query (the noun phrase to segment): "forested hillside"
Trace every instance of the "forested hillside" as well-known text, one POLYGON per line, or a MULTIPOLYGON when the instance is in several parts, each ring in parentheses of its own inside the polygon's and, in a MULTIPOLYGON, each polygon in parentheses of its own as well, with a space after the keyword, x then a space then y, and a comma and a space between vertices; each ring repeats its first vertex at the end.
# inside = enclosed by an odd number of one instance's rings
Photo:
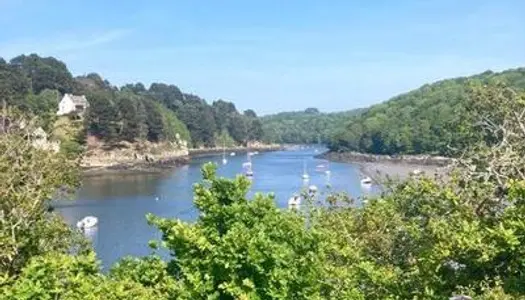
MULTIPOLYGON (((127 84, 121 87, 116 87, 96 73, 74 77, 64 63, 52 57, 41 57, 35 54, 18 56, 7 62, 0 58, 0 94, 7 105, 15 107, 42 117, 48 126, 55 121, 58 104, 63 94, 70 93, 86 96, 90 105, 84 121, 85 132, 106 142, 148 140, 153 142, 174 140, 177 135, 190 142, 194 147, 237 144, 245 144, 251 140, 260 140, 262 136, 262 126, 254 111, 250 110, 240 113, 232 103, 221 100, 214 101, 211 105, 198 96, 182 92, 177 86, 163 83, 153 83, 147 88, 141 83, 127 84)), ((78 142, 82 143, 83 137, 78 137, 78 142)))
POLYGON ((332 137, 329 143, 329 148, 333 151, 354 151, 377 154, 419 154, 423 153, 445 155, 452 155, 455 151, 463 149, 468 139, 473 139, 473 133, 465 130, 465 126, 469 121, 469 109, 466 105, 467 92, 473 86, 499 82, 518 90, 525 90, 525 68, 517 68, 498 73, 488 71, 477 75, 444 80, 431 84, 427 84, 417 89, 395 97, 385 102, 371 107, 364 113, 349 119, 346 126, 336 132, 332 137))
POLYGON ((264 134, 263 139, 268 142, 283 143, 294 143, 292 144, 327 142, 330 136, 339 128, 343 127, 350 117, 362 113, 366 109, 357 109, 345 112, 329 113, 323 113, 315 108, 309 108, 304 111, 292 112, 284 112, 261 117, 262 125, 264 134))

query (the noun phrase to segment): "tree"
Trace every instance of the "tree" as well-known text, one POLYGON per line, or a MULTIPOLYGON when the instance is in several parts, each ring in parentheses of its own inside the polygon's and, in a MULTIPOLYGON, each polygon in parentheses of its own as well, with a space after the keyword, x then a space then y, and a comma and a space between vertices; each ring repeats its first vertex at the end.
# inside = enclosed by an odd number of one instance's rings
POLYGON ((147 118, 146 119, 147 129, 148 127, 147 139, 150 141, 156 142, 160 141, 164 138, 163 133, 163 120, 162 113, 152 100, 148 99, 144 99, 143 102, 147 118))
POLYGON ((273 115, 269 115, 259 118, 262 124, 262 130, 263 134, 262 138, 265 142, 276 143, 308 144, 322 142, 326 143, 333 139, 335 133, 345 126, 346 123, 357 115, 363 113, 367 109, 355 109, 346 112, 330 113, 317 113, 319 114, 308 113, 304 111, 300 112, 284 112, 273 115))
POLYGON ((71 74, 64 63, 52 57, 42 58, 35 54, 28 55, 30 56, 22 55, 13 58, 10 62, 10 64, 20 69, 26 76, 30 78, 33 93, 37 94, 46 89, 59 90, 62 94, 72 92, 74 87, 73 78, 71 74))
POLYGON ((146 92, 147 91, 145 87, 142 83, 138 82, 140 83, 131 84, 127 84, 122 87, 121 90, 125 91, 129 91, 134 93, 137 94, 142 94, 146 92))
POLYGON ((177 137, 182 140, 187 141, 185 142, 191 143, 191 137, 189 132, 184 123, 178 119, 175 113, 159 103, 154 103, 157 107, 158 111, 160 111, 162 115, 163 125, 163 136, 166 140, 174 142, 178 141, 177 137))
POLYGON ((8 105, 13 105, 19 107, 25 105, 25 96, 29 93, 30 89, 30 83, 28 79, 24 74, 21 69, 9 64, 6 64, 4 60, 2 64, 0 61, 0 101, 4 102, 8 105))
POLYGON ((248 125, 247 130, 247 139, 251 141, 259 141, 262 139, 263 135, 263 129, 261 120, 257 118, 257 117, 256 113, 252 110, 246 110, 244 113, 245 118, 248 125))
POLYGON ((39 116, 39 121, 41 121, 41 125, 46 132, 48 132, 51 130, 52 126, 56 119, 56 113, 58 109, 58 104, 60 100, 60 93, 56 90, 50 90, 46 89, 41 92, 38 95, 30 94, 26 96, 26 104, 20 108, 22 108, 36 116, 39 116))
POLYGON ((15 276, 22 269, 33 256, 53 252, 68 253, 77 247, 75 235, 59 216, 48 211, 52 199, 57 196, 57 190, 66 191, 77 186, 78 182, 78 161, 62 154, 38 149, 33 146, 29 137, 35 128, 32 121, 22 129, 19 129, 21 122, 28 123, 27 119, 11 114, 3 117, 8 119, 10 124, 9 128, 3 128, 0 138, 0 279, 4 276, 15 276))
POLYGON ((216 177, 214 166, 209 164, 203 168, 204 183, 195 186, 195 205, 202 212, 195 223, 186 223, 179 220, 165 219, 149 215, 147 219, 161 230, 164 242, 172 254, 172 258, 168 272, 172 278, 177 278, 179 286, 179 298, 186 299, 212 298, 217 299, 310 299, 319 298, 321 282, 318 278, 322 271, 321 259, 318 254, 322 244, 318 235, 305 226, 305 220, 301 215, 278 210, 272 197, 258 194, 251 201, 246 198, 250 183, 247 178, 240 176, 233 180, 216 177))
POLYGON ((320 113, 318 109, 316 108, 307 108, 305 111, 306 114, 318 114, 320 113))
POLYGON ((194 146, 206 146, 210 147, 214 145, 214 135, 216 131, 216 127, 215 120, 212 108, 201 99, 197 97, 189 98, 191 97, 186 97, 188 101, 179 108, 177 115, 181 121, 185 123, 191 135, 194 146))
POLYGON ((453 155, 459 151, 464 149, 469 142, 477 138, 465 130, 472 121, 468 119, 469 113, 467 105, 470 85, 490 85, 496 82, 502 82, 519 91, 525 90, 525 68, 518 68, 505 71, 499 73, 487 72, 474 76, 449 79, 425 85, 420 88, 392 98, 386 102, 372 106, 364 113, 357 117, 349 118, 338 128, 337 138, 333 138, 330 144, 330 151, 355 151, 376 154, 412 154, 453 155), (340 140, 344 136, 354 140, 340 140), (346 134, 345 131, 352 131, 352 134, 346 134))
POLYGON ((87 97, 89 100, 90 106, 87 112, 86 121, 89 134, 91 134, 108 142, 113 141, 118 137, 118 128, 120 127, 118 123, 119 119, 118 115, 118 111, 113 102, 113 95, 108 92, 99 91, 90 93, 87 97))
POLYGON ((146 288, 139 283, 127 280, 116 280, 102 275, 94 254, 75 256, 53 253, 36 257, 22 270, 19 278, 10 285, 0 286, 0 291, 6 299, 94 299, 106 299, 110 300, 123 299, 134 299, 145 300, 162 299, 163 295, 154 289, 146 288))
POLYGON ((213 111, 217 128, 219 132, 223 130, 227 130, 231 125, 233 115, 238 114, 238 113, 233 103, 229 102, 220 99, 212 103, 213 111))
POLYGON ((249 127, 248 120, 242 115, 236 114, 231 116, 231 121, 227 129, 231 136, 237 143, 241 144, 245 144, 248 138, 248 125, 249 127))
POLYGON ((180 106, 184 101, 184 97, 182 93, 178 87, 174 85, 169 85, 162 83, 152 83, 148 91, 148 94, 155 99, 166 106, 168 108, 176 112, 180 106))
POLYGON ((139 100, 135 98, 133 94, 123 93, 119 93, 117 97, 117 109, 120 114, 121 124, 121 128, 119 132, 119 138, 132 142, 141 137, 145 137, 144 132, 146 120, 145 110, 143 107, 142 115, 139 115, 139 100))

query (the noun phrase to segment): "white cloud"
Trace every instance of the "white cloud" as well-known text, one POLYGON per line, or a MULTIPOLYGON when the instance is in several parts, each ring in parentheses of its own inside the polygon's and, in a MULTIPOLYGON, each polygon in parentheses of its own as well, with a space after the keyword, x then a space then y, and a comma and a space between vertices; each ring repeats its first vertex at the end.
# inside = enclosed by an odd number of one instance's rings
POLYGON ((131 33, 131 30, 125 29, 115 29, 102 32, 66 34, 61 34, 51 38, 28 38, 5 42, 0 43, 0 54, 8 59, 21 54, 37 53, 43 55, 54 55, 65 56, 74 54, 86 50, 96 48, 114 42, 127 36, 131 33))

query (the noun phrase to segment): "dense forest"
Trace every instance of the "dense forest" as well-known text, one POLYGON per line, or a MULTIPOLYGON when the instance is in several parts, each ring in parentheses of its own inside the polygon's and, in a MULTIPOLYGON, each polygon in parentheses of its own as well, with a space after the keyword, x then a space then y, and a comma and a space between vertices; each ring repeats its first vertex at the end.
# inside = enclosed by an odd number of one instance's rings
MULTIPOLYGON (((97 74, 93 73, 82 76, 74 77, 64 63, 52 57, 41 57, 35 54, 18 56, 7 62, 0 58, 0 93, 9 105, 38 116, 45 116, 43 123, 49 130, 56 118, 55 114, 62 95, 68 93, 86 96, 90 105, 84 120, 85 133, 97 137, 106 142, 148 140, 153 142, 174 140, 178 136, 189 142, 195 147, 207 147, 238 144, 242 145, 262 138, 262 125, 255 112, 251 110, 240 113, 233 103, 222 100, 214 101, 211 105, 198 96, 182 92, 177 86, 163 83, 153 83, 147 88, 141 83, 126 84, 121 87, 114 86, 97 74)), ((79 138, 77 142, 82 143, 83 138, 79 138)))
POLYGON ((525 173, 525 94, 503 85, 474 86, 469 92, 467 104, 474 122, 465 125, 465 132, 481 132, 477 140, 468 140, 467 152, 450 167, 454 170, 445 177, 412 176, 401 182, 385 182, 382 193, 373 193, 357 203, 347 195, 302 192, 303 205, 280 210, 274 195, 258 193, 249 198, 251 180, 242 175, 232 179, 217 176, 216 166, 211 163, 202 166, 202 182, 194 185, 194 204, 199 213, 190 221, 147 214, 146 220, 160 231, 156 239, 143 242, 151 247, 151 254, 139 257, 124 257, 108 269, 102 270, 94 252, 82 232, 66 224, 61 216, 51 209, 55 197, 75 188, 79 185, 78 162, 74 157, 36 147, 26 137, 32 128, 6 127, 0 135, 0 294, 6 300, 33 299, 145 300, 162 299, 299 299, 357 299, 449 299, 512 300, 525 299, 525 173))
POLYGON ((294 112, 283 112, 272 115, 262 116, 261 120, 264 134, 262 139, 267 142, 280 143, 304 144, 317 143, 326 143, 336 130, 344 126, 350 117, 357 115, 366 110, 364 109, 357 109, 344 112, 328 113, 323 113, 315 108, 307 108, 306 110, 294 112))
POLYGON ((468 139, 475 139, 472 132, 465 131, 465 127, 469 122, 469 112, 470 108, 465 105, 468 93, 473 86, 490 84, 500 82, 518 90, 525 90, 525 68, 519 68, 496 73, 489 71, 477 75, 444 80, 431 84, 427 84, 417 89, 395 97, 383 103, 372 106, 364 113, 350 118, 344 127, 336 132, 330 139, 329 148, 333 151, 354 151, 378 154, 419 154, 423 153, 445 155, 453 155, 459 150, 464 149, 468 139))

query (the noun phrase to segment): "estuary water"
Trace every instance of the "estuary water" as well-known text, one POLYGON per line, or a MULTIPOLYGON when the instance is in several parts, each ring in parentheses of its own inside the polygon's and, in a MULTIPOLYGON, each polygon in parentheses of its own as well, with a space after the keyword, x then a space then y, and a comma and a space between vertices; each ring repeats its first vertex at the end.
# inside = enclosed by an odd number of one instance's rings
MULTIPOLYGON (((232 177, 242 173, 242 164, 247 161, 247 155, 243 152, 231 157, 228 152, 226 165, 222 165, 222 155, 205 156, 193 158, 189 164, 166 172, 157 174, 110 175, 93 176, 84 178, 82 186, 75 196, 74 200, 60 200, 55 207, 73 227, 82 217, 90 215, 95 216, 99 219, 98 226, 85 232, 91 240, 103 267, 107 267, 125 255, 141 256, 150 254, 152 250, 148 246, 148 240, 161 238, 159 231, 147 224, 145 216, 148 212, 163 217, 178 218, 190 222, 198 216, 198 211, 194 208, 192 186, 201 180, 201 165, 210 161, 218 163, 218 172, 220 176, 232 177)), ((362 186, 360 182, 361 178, 358 165, 343 163, 328 162, 313 157, 326 149, 316 147, 304 147, 293 150, 260 153, 251 157, 254 174, 250 194, 257 192, 274 194, 276 203, 279 207, 286 208, 289 199, 293 194, 310 185, 317 185, 320 194, 331 192, 345 192, 353 197, 358 198, 373 191, 362 186), (328 166, 331 172, 329 176, 317 169, 321 165, 328 166), (307 183, 301 178, 305 167, 310 178, 307 183)))

